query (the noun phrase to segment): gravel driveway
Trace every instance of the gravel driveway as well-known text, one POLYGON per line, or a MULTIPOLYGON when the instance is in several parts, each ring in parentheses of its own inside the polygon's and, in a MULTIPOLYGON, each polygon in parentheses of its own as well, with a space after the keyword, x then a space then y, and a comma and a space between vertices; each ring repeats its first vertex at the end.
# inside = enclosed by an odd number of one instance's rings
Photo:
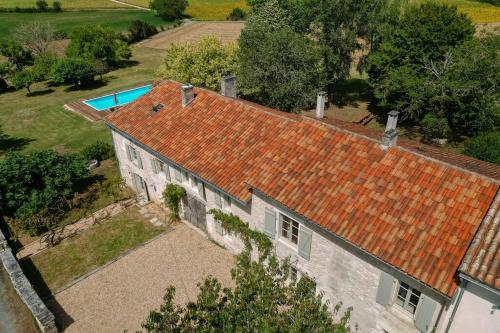
POLYGON ((176 286, 176 301, 182 304, 195 299, 198 292, 197 284, 209 275, 215 276, 226 286, 231 286, 230 270, 234 262, 234 257, 227 251, 214 244, 187 225, 180 223, 174 229, 142 247, 130 253, 85 279, 56 295, 51 307, 65 328, 65 332, 122 332, 126 329, 133 332, 138 329, 151 310, 159 307, 166 288, 171 285, 176 286))

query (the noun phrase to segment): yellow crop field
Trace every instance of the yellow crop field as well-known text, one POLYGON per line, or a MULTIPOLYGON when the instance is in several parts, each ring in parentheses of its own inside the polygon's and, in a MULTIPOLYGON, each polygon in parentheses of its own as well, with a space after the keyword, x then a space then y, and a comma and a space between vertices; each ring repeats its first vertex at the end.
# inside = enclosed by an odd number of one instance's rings
MULTIPOLYGON (((471 18, 474 23, 487 23, 500 22, 500 7, 487 3, 476 1, 478 0, 437 0, 437 1, 448 4, 457 6, 458 10, 466 14, 471 18)), ((422 3, 431 0, 413 0, 412 3, 422 3)))

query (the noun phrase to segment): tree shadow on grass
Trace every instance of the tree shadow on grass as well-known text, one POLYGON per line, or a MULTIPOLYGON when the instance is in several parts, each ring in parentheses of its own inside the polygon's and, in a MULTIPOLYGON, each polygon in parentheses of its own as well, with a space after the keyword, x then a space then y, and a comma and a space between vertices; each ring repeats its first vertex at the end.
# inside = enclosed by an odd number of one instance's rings
POLYGON ((373 97, 372 90, 367 80, 355 78, 353 78, 340 83, 333 95, 333 103, 340 107, 350 105, 358 108, 360 102, 367 102, 371 104, 373 97))
POLYGON ((98 89, 107 85, 107 81, 105 80, 95 80, 95 81, 87 83, 87 84, 79 86, 80 85, 73 85, 68 87, 64 90, 65 92, 78 91, 82 91, 98 89))
POLYGON ((31 92, 31 94, 27 94, 28 97, 33 97, 46 95, 51 93, 55 91, 54 89, 48 88, 50 89, 39 90, 31 92))
POLYGON ((3 132, 1 128, 0 129, 0 155, 2 155, 10 152, 19 151, 23 149, 30 143, 35 140, 34 139, 28 138, 21 138, 13 137, 3 132))

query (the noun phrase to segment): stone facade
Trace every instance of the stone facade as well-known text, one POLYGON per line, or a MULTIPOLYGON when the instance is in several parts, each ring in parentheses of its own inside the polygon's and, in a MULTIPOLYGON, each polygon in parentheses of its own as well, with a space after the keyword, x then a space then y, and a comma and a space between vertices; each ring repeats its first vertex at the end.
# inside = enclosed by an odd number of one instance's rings
MULTIPOLYGON (((317 225, 301 218, 272 200, 254 191, 251 201, 247 203, 238 202, 235 198, 229 198, 230 205, 224 209, 238 216, 252 228, 263 231, 266 207, 272 208, 279 214, 284 214, 298 222, 301 228, 306 228, 312 231, 312 239, 309 260, 300 256, 296 245, 279 236, 278 223, 274 242, 276 255, 282 258, 290 257, 292 265, 298 270, 299 274, 306 274, 315 280, 318 290, 322 291, 332 305, 341 301, 345 307, 353 306, 352 323, 358 324, 359 332, 381 333, 418 332, 422 331, 431 332, 434 328, 436 333, 445 331, 444 321, 450 309, 450 302, 441 295, 401 272, 331 234, 317 225), (396 295, 399 284, 399 280, 422 293, 422 297, 433 300, 436 306, 428 316, 428 326, 424 329, 417 329, 415 316, 395 304, 396 295), (382 271, 393 277, 394 283, 390 290, 390 302, 384 306, 376 302, 382 271)), ((159 158, 171 167, 170 178, 172 182, 181 184, 192 196, 196 196, 205 203, 207 211, 219 207, 216 203, 216 195, 227 195, 211 184, 205 183, 205 198, 201 198, 191 180, 197 175, 189 175, 188 179, 177 181, 172 173, 172 166, 186 172, 147 148, 137 144, 113 130, 113 138, 122 176, 130 187, 135 187, 131 174, 134 173, 143 178, 146 183, 150 200, 161 202, 161 195, 167 183, 166 176, 154 172, 150 162, 151 158, 159 158), (142 169, 135 163, 130 161, 125 147, 128 143, 139 151, 142 161, 142 169)), ((238 253, 243 248, 243 244, 237 237, 217 232, 213 217, 209 214, 207 218, 207 230, 208 236, 234 253, 238 253)), ((419 302, 416 312, 422 311, 419 302)))

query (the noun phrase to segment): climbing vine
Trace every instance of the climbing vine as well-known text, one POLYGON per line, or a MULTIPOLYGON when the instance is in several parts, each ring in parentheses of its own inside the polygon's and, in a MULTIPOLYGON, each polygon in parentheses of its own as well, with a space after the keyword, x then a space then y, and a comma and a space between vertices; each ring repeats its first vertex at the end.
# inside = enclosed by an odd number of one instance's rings
POLYGON ((166 205, 170 211, 170 215, 171 219, 176 220, 180 220, 179 213, 179 206, 182 199, 186 194, 186 190, 182 186, 174 184, 168 184, 165 189, 163 193, 163 197, 166 205))
POLYGON ((245 249, 250 252, 253 248, 252 244, 256 245, 259 252, 259 260, 265 260, 269 255, 272 248, 272 241, 263 233, 252 229, 236 215, 225 213, 218 209, 212 209, 208 212, 213 215, 215 220, 221 223, 224 229, 229 233, 235 234, 241 238, 245 245, 245 249))

